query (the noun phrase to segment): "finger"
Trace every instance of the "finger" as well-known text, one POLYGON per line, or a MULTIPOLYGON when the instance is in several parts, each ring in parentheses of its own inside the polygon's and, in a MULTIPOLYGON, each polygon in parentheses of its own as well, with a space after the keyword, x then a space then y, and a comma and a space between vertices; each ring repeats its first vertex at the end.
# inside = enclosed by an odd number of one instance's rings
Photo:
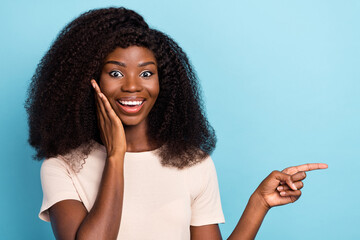
MULTIPOLYGON (((291 188, 290 187, 286 185, 281 185, 283 186, 278 186, 277 189, 278 192, 289 190, 291 190, 291 188)), ((294 182, 295 185, 298 190, 302 189, 304 185, 302 181, 297 181, 299 182, 294 182)))
MULTIPOLYGON (((306 178, 306 173, 304 172, 298 172, 291 176, 291 182, 294 183, 296 189, 300 189, 298 188, 299 186, 295 183, 302 180, 306 178)), ((285 183, 287 184, 287 182, 281 182, 280 181, 280 186, 283 186, 285 190, 286 188, 284 187, 286 187, 285 183)), ((293 186, 289 185, 287 186, 291 186, 290 188, 288 187, 287 189, 291 189, 295 190, 293 186)), ((282 191, 280 190, 279 189, 283 189, 278 187, 278 191, 282 191)))
POLYGON ((291 176, 292 181, 294 182, 302 180, 306 178, 306 172, 300 171, 302 172, 298 172, 291 176))
POLYGON ((99 114, 104 120, 104 121, 108 120, 107 110, 106 109, 103 102, 102 97, 103 99, 103 95, 104 94, 100 93, 95 94, 97 95, 98 101, 99 111, 100 109, 99 114))
POLYGON ((94 79, 93 80, 92 78, 91 83, 96 93, 95 96, 97 100, 98 105, 100 109, 103 113, 105 113, 105 109, 102 99, 102 95, 103 95, 100 89, 100 88, 94 79))
POLYGON ((107 115, 106 111, 102 98, 102 96, 104 96, 101 92, 99 87, 98 86, 94 80, 93 82, 93 86, 95 90, 95 97, 97 105, 99 115, 105 120, 106 118, 107 120, 107 115))
POLYGON ((328 168, 328 165, 324 163, 307 163, 309 164, 305 164, 291 167, 285 168, 282 172, 292 175, 296 173, 296 172, 305 171, 309 171, 321 169, 325 169, 328 168))
POLYGON ((95 97, 99 102, 100 100, 99 94, 101 93, 101 92, 100 88, 94 79, 92 79, 91 82, 93 88, 95 92, 95 97))
POLYGON ((100 122, 100 118, 104 119, 103 118, 103 117, 101 113, 100 99, 99 95, 95 92, 94 97, 96 108, 96 114, 98 122, 99 124, 100 122))
POLYGON ((100 93, 100 96, 106 112, 109 117, 112 120, 116 120, 114 121, 118 122, 118 118, 119 119, 112 107, 110 103, 106 97, 103 93, 100 93))
POLYGON ((101 91, 99 86, 93 78, 91 81, 91 83, 97 94, 99 101, 98 100, 100 108, 105 117, 107 118, 107 116, 112 117, 112 118, 117 117, 107 98, 101 91))
POLYGON ((105 111, 101 109, 104 107, 100 105, 102 105, 101 102, 100 96, 96 93, 95 94, 95 99, 97 111, 96 112, 98 122, 99 126, 99 127, 103 126, 103 125, 105 121, 104 115, 103 111, 105 111))
POLYGON ((94 89, 97 93, 101 93, 100 87, 98 86, 97 82, 93 79, 92 78, 91 83, 94 89))
POLYGON ((274 173, 276 174, 275 177, 279 182, 284 182, 293 190, 297 190, 297 188, 293 182, 291 178, 291 175, 286 174, 282 172, 275 171, 274 173))
POLYGON ((285 190, 287 191, 282 191, 280 192, 280 196, 284 197, 288 197, 290 196, 299 198, 301 195, 301 191, 299 190, 291 191, 293 190, 285 190))
MULTIPOLYGON (((95 80, 93 79, 92 78, 91 83, 95 91, 95 95, 94 95, 96 107, 97 109, 96 113, 98 122, 98 126, 100 129, 104 129, 103 128, 105 121, 104 113, 105 111, 99 94, 101 94, 100 89, 97 84, 95 80)), ((100 130, 101 134, 102 135, 102 131, 101 132, 100 130)), ((103 136, 101 136, 102 138, 103 138, 103 136)))
POLYGON ((96 102, 97 111, 96 112, 97 118, 99 125, 101 122, 101 125, 104 121, 104 118, 102 112, 101 114, 101 109, 99 104, 97 99, 96 102))
POLYGON ((97 110, 96 111, 98 126, 98 127, 100 131, 100 137, 104 145, 107 141, 106 134, 103 133, 106 131, 106 123, 108 120, 108 119, 105 108, 103 102, 101 98, 101 94, 102 94, 98 85, 94 79, 92 79, 91 82, 95 92, 95 94, 94 96, 97 110))

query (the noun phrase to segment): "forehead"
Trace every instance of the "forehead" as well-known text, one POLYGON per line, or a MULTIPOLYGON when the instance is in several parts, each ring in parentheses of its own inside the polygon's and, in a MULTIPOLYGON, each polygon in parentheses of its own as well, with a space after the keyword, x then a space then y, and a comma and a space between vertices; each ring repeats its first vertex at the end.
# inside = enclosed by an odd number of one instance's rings
POLYGON ((122 48, 118 47, 106 57, 105 60, 106 61, 114 60, 124 62, 141 62, 152 61, 156 63, 156 60, 154 55, 152 51, 144 47, 134 46, 130 46, 126 48, 122 48))

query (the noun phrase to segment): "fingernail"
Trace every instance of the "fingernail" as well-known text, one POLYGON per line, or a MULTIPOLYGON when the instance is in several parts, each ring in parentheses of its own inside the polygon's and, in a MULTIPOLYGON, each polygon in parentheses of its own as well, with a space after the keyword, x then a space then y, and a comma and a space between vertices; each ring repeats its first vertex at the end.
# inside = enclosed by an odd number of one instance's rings
POLYGON ((286 194, 286 192, 280 192, 281 197, 282 196, 285 196, 286 194))
POLYGON ((91 81, 91 83, 93 87, 94 89, 95 87, 95 85, 93 81, 91 81))
POLYGON ((294 183, 292 183, 292 186, 294 190, 298 190, 294 183))
POLYGON ((278 188, 277 186, 277 189, 279 192, 283 190, 283 186, 279 186, 278 188))

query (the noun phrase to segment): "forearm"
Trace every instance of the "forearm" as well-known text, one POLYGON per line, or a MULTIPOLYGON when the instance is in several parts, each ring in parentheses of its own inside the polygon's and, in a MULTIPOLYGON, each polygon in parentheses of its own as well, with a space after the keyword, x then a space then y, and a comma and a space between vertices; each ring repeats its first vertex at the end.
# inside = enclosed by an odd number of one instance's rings
POLYGON ((76 239, 116 239, 117 237, 120 225, 122 209, 124 184, 123 171, 123 156, 121 157, 107 159, 105 165, 101 182, 96 200, 91 210, 81 224, 78 230, 76 239))
POLYGON ((236 227, 232 233, 227 240, 247 240, 254 239, 268 210, 263 203, 261 198, 255 192, 250 198, 248 203, 236 227))

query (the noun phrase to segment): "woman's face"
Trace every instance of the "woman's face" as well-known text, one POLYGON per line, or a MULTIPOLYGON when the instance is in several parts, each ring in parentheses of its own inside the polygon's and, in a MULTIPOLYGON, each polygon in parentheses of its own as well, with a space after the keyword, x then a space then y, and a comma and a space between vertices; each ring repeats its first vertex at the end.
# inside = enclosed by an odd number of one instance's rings
POLYGON ((131 46, 126 48, 117 48, 106 57, 102 70, 100 78, 100 89, 108 99, 115 112, 125 126, 132 126, 142 124, 146 124, 146 118, 154 105, 159 93, 159 84, 157 68, 157 63, 153 53, 147 48, 135 46, 131 46))

